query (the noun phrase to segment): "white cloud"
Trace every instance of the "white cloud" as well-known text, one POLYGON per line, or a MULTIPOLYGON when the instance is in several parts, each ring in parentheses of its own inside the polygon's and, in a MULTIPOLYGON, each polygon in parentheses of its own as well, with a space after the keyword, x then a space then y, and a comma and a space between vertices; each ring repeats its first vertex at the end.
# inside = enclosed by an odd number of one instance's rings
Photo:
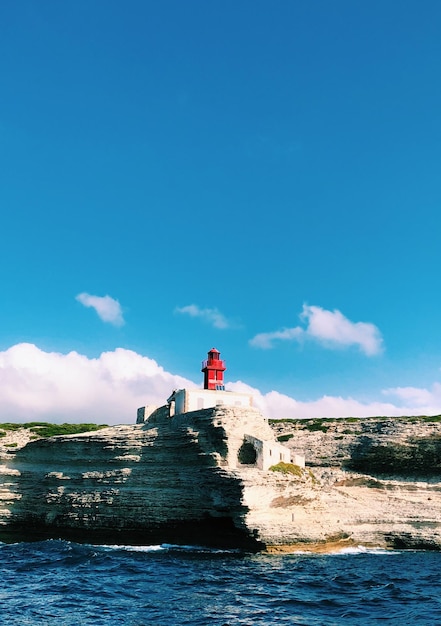
POLYGON ((134 423, 136 419, 136 409, 147 404, 163 405, 173 388, 194 387, 194 383, 177 375, 167 372, 153 360, 129 350, 119 348, 111 352, 102 353, 98 358, 89 358, 76 352, 65 354, 44 351, 32 344, 24 343, 13 346, 0 354, 0 422, 11 421, 32 421, 36 420, 62 422, 134 423))
POLYGON ((278 340, 282 341, 289 340, 301 340, 305 332, 302 328, 298 327, 286 328, 279 331, 264 333, 259 333, 249 341, 252 346, 264 349, 269 349, 273 347, 274 341, 278 340))
POLYGON ((221 329, 226 329, 232 326, 231 322, 216 308, 201 308, 196 305, 193 304, 182 307, 178 307, 174 310, 178 313, 188 315, 191 317, 196 317, 202 319, 216 328, 221 329))
MULTIPOLYGON (((177 388, 202 386, 202 379, 196 383, 166 371, 154 360, 130 350, 119 348, 93 359, 75 352, 65 354, 44 351, 32 344, 24 343, 15 345, 0 353, 0 422, 46 421, 63 422, 136 423, 136 408, 149 404, 163 405, 173 389, 177 388)), ((300 401, 276 391, 264 393, 240 381, 226 384, 229 390, 253 394, 255 406, 266 416, 271 418, 294 417, 353 417, 408 415, 432 415, 441 413, 441 384, 436 382, 429 388, 399 387, 382 391, 379 396, 391 396, 391 401, 374 399, 369 402, 362 402, 352 397, 324 396, 308 401, 300 401)))
POLYGON ((86 307, 90 307, 94 309, 102 321, 118 326, 121 326, 125 324, 123 317, 121 306, 118 301, 107 295, 102 297, 88 294, 89 293, 81 293, 76 296, 76 300, 78 301, 86 307))
POLYGON ((420 414, 424 414, 428 407, 432 407, 435 403, 439 407, 441 407, 441 383, 434 383, 430 389, 419 388, 415 387, 398 387, 385 389, 382 393, 387 396, 391 396, 397 398, 399 402, 421 407, 422 413, 420 414))
POLYGON ((382 340, 380 331, 376 326, 370 323, 362 322, 353 322, 346 318, 339 310, 329 311, 325 310, 320 307, 304 305, 301 318, 307 321, 307 327, 306 331, 307 335, 321 342, 328 342, 333 346, 340 346, 344 347, 352 345, 358 346, 360 350, 369 356, 375 355, 382 351, 382 340))
MULTIPOLYGON (((266 417, 276 419, 280 418, 351 417, 389 416, 418 415, 433 415, 441 413, 441 385, 436 382, 431 391, 422 388, 406 402, 402 396, 395 403, 375 400, 368 402, 362 402, 351 397, 331 396, 323 396, 317 399, 309 401, 299 401, 273 390, 263 395, 258 389, 253 388, 246 384, 239 381, 227 384, 227 389, 238 392, 253 394, 254 404, 266 417)), ((391 394, 397 390, 386 390, 381 393, 391 394)))
POLYGON ((342 348, 355 346, 368 356, 376 355, 382 351, 382 339, 380 331, 374 324, 363 322, 352 322, 337 310, 329 311, 317 306, 311 306, 304 304, 300 318, 306 325, 306 329, 299 326, 266 333, 259 333, 250 340, 250 344, 255 347, 267 349, 273 348, 276 341, 295 340, 299 341, 307 339, 314 340, 329 349, 342 348))

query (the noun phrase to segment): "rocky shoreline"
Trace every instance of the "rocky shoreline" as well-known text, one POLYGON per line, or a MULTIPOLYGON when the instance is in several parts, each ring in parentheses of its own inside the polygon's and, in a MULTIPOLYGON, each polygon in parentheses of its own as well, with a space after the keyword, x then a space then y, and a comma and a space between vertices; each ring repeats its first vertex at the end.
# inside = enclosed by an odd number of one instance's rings
POLYGON ((297 551, 324 552, 359 546, 441 550, 441 424, 439 417, 320 420, 290 420, 269 423, 255 409, 217 407, 188 413, 173 420, 160 412, 144 425, 110 427, 96 432, 32 440, 29 432, 13 431, 0 440, 0 541, 58 537, 94 543, 188 543, 274 552, 297 551), (249 431, 266 440, 278 438, 288 449, 306 456, 306 468, 277 466, 267 471, 237 461, 237 451, 249 431))

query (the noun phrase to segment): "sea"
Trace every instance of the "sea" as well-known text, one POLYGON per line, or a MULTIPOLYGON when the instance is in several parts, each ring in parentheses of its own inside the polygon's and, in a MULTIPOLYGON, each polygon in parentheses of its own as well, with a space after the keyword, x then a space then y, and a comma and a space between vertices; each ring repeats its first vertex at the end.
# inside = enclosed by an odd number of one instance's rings
POLYGON ((251 554, 235 551, 215 550, 194 546, 161 545, 140 547, 80 544, 59 540, 31 543, 0 544, 0 624, 10 626, 38 625, 71 626, 87 625, 174 626, 272 626, 298 624, 312 626, 387 624, 408 625, 425 624, 430 625, 441 624, 441 553, 416 551, 392 551, 351 548, 332 554, 251 554))

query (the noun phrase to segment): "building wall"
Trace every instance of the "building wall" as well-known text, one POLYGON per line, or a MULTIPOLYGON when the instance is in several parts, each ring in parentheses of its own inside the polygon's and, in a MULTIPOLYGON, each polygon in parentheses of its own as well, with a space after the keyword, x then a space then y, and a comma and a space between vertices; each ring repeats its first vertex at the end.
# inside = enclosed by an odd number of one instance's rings
MULTIPOLYGON (((281 462, 288 463, 292 462, 291 455, 291 451, 286 447, 276 442, 270 441, 263 441, 247 434, 244 436, 244 440, 252 444, 257 454, 256 465, 259 469, 266 470, 273 465, 276 465, 281 462)), ((304 466, 304 459, 302 464, 302 460, 299 456, 300 465, 304 466)))
POLYGON ((143 423, 147 421, 152 413, 156 411, 158 407, 155 405, 149 405, 142 407, 138 408, 137 413, 137 418, 136 423, 143 423))
POLYGON ((175 408, 174 409, 174 414, 180 414, 207 408, 211 408, 219 405, 245 407, 252 407, 252 395, 224 391, 220 391, 201 389, 182 389, 176 391, 174 395, 175 408))
POLYGON ((294 453, 296 452, 291 451, 291 462, 296 465, 304 468, 305 466, 305 458, 304 454, 294 453))

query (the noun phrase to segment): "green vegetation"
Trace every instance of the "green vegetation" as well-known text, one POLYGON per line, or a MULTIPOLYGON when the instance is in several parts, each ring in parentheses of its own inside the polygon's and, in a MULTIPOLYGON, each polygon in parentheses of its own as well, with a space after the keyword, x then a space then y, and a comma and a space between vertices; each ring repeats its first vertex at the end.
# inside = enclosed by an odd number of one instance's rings
POLYGON ((314 474, 310 468, 306 469, 307 473, 311 479, 313 484, 315 485, 316 484, 319 482, 314 474))
POLYGON ((287 424, 295 424, 299 428, 305 428, 310 431, 319 431, 326 432, 330 428, 328 423, 332 423, 337 420, 334 418, 325 418, 305 419, 301 419, 285 418, 283 419, 272 419, 268 420, 270 425, 287 424))
POLYGON ((329 535, 327 535, 325 539, 326 542, 338 542, 343 541, 350 538, 350 534, 343 532, 339 532, 329 535))
POLYGON ((329 429, 329 425, 324 424, 323 421, 325 420, 312 420, 306 424, 306 429, 312 432, 319 431, 326 433, 329 429))
POLYGON ((284 434, 277 437, 277 440, 280 442, 285 442, 289 440, 289 439, 293 437, 293 433, 289 434, 284 434))
POLYGON ((60 435, 76 434, 95 431, 99 430, 106 427, 106 425, 100 425, 88 423, 76 424, 65 423, 61 424, 36 423, 33 425, 29 426, 29 429, 42 437, 48 437, 60 435))
MULTIPOLYGON (((302 428, 313 432, 316 431, 327 432, 331 424, 339 420, 335 418, 324 418, 302 419, 285 418, 283 419, 270 419, 269 422, 270 425, 287 424, 295 424, 297 428, 302 429, 302 428)), ((344 421, 347 421, 342 418, 338 418, 344 421)), ((350 420, 356 418, 348 418, 350 420)))
POLYGON ((21 428, 25 427, 24 424, 8 423, 2 423, 1 422, 0 427, 3 431, 15 431, 20 429, 21 428))
POLYGON ((369 477, 352 477, 340 481, 335 483, 335 487, 363 487, 379 489, 384 489, 386 488, 385 484, 373 478, 369 477))
POLYGON ((416 417, 417 421, 420 421, 432 423, 441 422, 441 415, 436 415, 438 416, 426 416, 416 417))
POLYGON ((270 419, 268 421, 270 425, 285 424, 294 424, 300 427, 305 427, 309 430, 315 430, 309 426, 315 424, 322 424, 335 422, 346 423, 358 423, 363 421, 372 420, 380 421, 383 420, 394 420, 398 421, 405 420, 414 423, 423 422, 432 423, 441 422, 441 415, 434 416, 400 416, 395 417, 373 416, 366 418, 351 417, 331 418, 292 418, 270 419))
POLYGON ((9 443, 3 445, 6 447, 17 447, 18 444, 15 441, 14 443, 9 443))
POLYGON ((59 435, 75 434, 99 430, 108 426, 90 423, 74 424, 67 423, 59 424, 53 424, 45 422, 29 422, 27 423, 20 424, 10 423, 1 423, 0 426, 2 434, 0 436, 2 437, 6 435, 7 431, 13 432, 23 428, 31 431, 40 437, 49 437, 59 435))
POLYGON ((290 463, 281 462, 268 468, 269 470, 275 472, 280 472, 284 474, 292 474, 299 477, 303 477, 303 471, 301 467, 297 465, 290 463))

